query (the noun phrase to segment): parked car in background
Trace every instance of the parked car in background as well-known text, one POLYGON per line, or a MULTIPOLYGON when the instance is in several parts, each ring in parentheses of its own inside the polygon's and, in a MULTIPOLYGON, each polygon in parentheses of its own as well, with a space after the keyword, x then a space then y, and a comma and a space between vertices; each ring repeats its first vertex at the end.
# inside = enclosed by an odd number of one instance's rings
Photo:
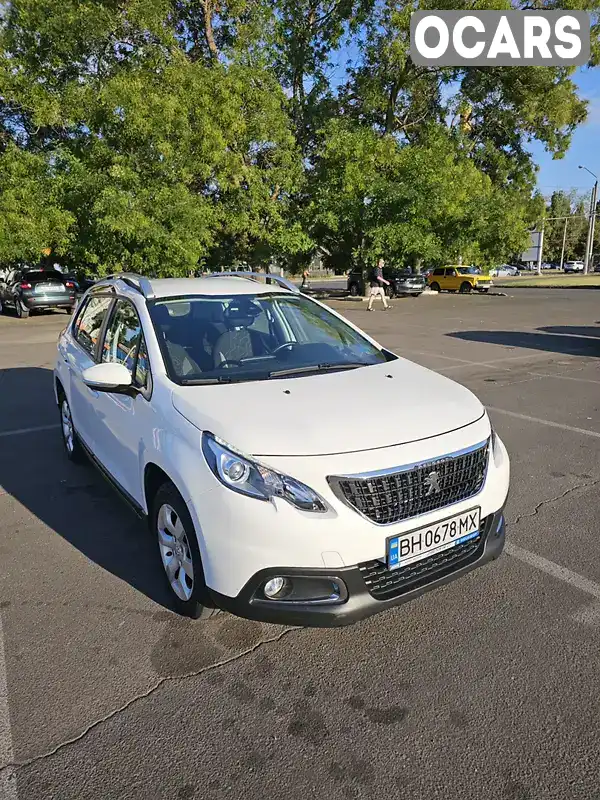
POLYGON ((435 269, 432 274, 428 279, 429 286, 434 291, 447 291, 464 293, 468 293, 473 291, 482 292, 487 292, 493 284, 489 276, 482 273, 481 269, 471 266, 454 265, 435 269))
POLYGON ((32 310, 53 309, 62 309, 71 313, 76 301, 76 287, 74 282, 56 270, 24 269, 20 268, 10 271, 0 282, 0 313, 7 308, 13 308, 19 318, 27 318, 32 310))
POLYGON ((565 262, 564 267, 564 273, 573 273, 584 272, 585 267, 583 261, 575 260, 577 261, 569 261, 565 262))
POLYGON ((227 273, 203 278, 150 280, 129 274, 98 282, 84 297, 72 321, 60 335, 54 373, 54 387, 66 456, 74 462, 87 455, 148 523, 174 606, 184 615, 207 619, 220 607, 243 617, 282 624, 321 626, 345 625, 405 602, 461 576, 501 555, 505 534, 504 506, 509 488, 509 458, 481 403, 467 388, 389 351, 340 315, 278 278, 279 287, 227 273), (344 414, 316 415, 295 426, 309 406, 343 408, 344 414), (243 409, 270 409, 268 414, 243 415, 243 409), (369 425, 353 424, 370 409, 369 425))
POLYGON ((510 265, 505 264, 498 267, 491 269, 489 273, 490 277, 501 277, 516 276, 520 273, 517 267, 510 265))
MULTIPOLYGON (((387 296, 391 297, 398 296, 418 296, 427 288, 427 284, 425 276, 419 273, 415 273, 407 269, 392 268, 384 267, 383 272, 383 277, 389 281, 389 286, 384 285, 384 290, 387 296)), ((353 270, 348 274, 347 285, 347 290, 351 296, 355 296, 364 295, 364 286, 362 272, 358 270, 353 270)))

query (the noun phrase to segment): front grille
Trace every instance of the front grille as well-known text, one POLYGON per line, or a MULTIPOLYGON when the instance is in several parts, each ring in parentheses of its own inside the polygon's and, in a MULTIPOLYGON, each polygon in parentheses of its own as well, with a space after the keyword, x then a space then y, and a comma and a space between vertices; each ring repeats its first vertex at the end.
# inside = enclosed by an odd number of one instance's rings
POLYGON ((363 477, 329 477, 329 482, 334 492, 354 509, 375 523, 382 525, 393 523, 431 512, 470 498, 480 491, 484 482, 488 456, 488 442, 463 454, 452 455, 395 472, 363 477))
POLYGON ((471 563, 479 558, 487 520, 482 520, 478 537, 403 567, 389 570, 383 561, 371 561, 358 565, 368 590, 375 599, 382 600, 392 599, 412 590, 419 588, 456 570, 471 563))

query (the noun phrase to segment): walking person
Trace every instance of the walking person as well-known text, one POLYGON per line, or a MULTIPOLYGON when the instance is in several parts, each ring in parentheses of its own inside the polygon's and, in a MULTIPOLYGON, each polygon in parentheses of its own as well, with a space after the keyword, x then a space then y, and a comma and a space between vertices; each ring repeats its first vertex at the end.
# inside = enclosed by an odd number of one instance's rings
POLYGON ((302 281, 300 289, 308 289, 309 287, 309 278, 310 274, 308 268, 303 271, 302 277, 302 281))
POLYGON ((385 262, 383 258, 379 258, 377 264, 372 273, 370 284, 370 289, 368 306, 367 310, 372 311, 373 304, 376 297, 381 297, 383 304, 383 310, 387 310, 389 306, 385 295, 384 284, 389 286, 389 282, 383 276, 383 269, 385 265, 385 262))

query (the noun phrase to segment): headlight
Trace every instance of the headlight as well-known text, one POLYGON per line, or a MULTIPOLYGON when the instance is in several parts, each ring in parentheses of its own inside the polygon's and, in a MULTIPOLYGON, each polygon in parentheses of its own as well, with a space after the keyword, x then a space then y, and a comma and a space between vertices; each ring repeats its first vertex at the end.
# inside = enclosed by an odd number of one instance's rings
POLYGON ((222 484, 239 493, 262 500, 270 500, 276 497, 282 498, 298 509, 322 513, 328 510, 326 503, 318 494, 300 481, 266 467, 248 458, 209 433, 203 433, 202 438, 202 449, 207 462, 212 472, 222 484))

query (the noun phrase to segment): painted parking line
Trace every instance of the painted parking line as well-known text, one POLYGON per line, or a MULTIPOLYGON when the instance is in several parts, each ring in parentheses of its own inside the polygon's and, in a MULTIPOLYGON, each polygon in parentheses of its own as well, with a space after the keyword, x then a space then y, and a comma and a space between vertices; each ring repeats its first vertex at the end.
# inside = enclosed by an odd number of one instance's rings
POLYGON ((516 412, 489 406, 485 406, 489 411, 513 417, 524 421, 533 422, 551 427, 553 427, 567 431, 582 434, 596 438, 600 438, 600 432, 590 430, 531 416, 516 412))
POLYGON ((55 423, 46 425, 5 431, 0 431, 0 438, 27 434, 49 430, 55 429, 60 427, 61 424, 55 423))
POLYGON ((505 546, 505 551, 511 556, 557 579, 574 587, 600 601, 600 585, 560 565, 526 549, 522 548, 511 542, 507 542, 505 546))
POLYGON ((555 374, 551 374, 535 372, 531 374, 547 378, 554 378, 558 379, 563 380, 596 384, 600 385, 600 380, 596 380, 585 378, 575 377, 555 374))
POLYGON ((16 800, 17 794, 16 775, 14 769, 5 769, 7 765, 13 763, 14 758, 8 701, 7 677, 2 620, 0 613, 0 800, 16 800))

